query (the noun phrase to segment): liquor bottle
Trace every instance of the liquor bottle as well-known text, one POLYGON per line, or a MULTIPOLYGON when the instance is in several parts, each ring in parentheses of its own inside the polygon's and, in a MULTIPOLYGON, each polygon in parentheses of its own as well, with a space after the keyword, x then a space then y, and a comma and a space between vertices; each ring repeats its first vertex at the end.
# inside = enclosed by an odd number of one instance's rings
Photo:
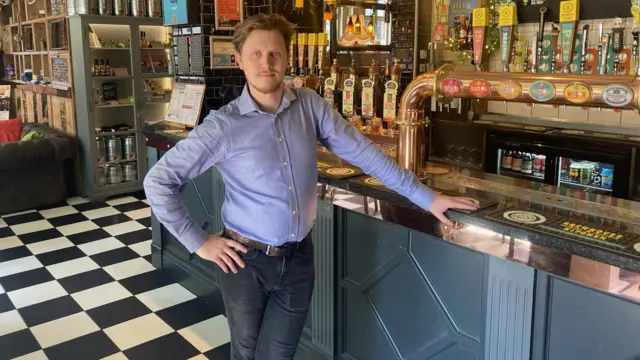
POLYGON ((531 175, 533 172, 533 159, 531 155, 532 154, 526 153, 523 158, 521 169, 521 173, 531 175))
POLYGON ((99 70, 99 61, 98 59, 94 59, 94 63, 92 72, 93 76, 100 76, 99 70))
POLYGON ((385 83, 386 84, 387 81, 391 80, 390 65, 389 59, 387 57, 384 72, 383 83, 383 87, 385 83))
POLYGON ((340 79, 341 69, 340 71, 340 66, 337 62, 337 59, 334 58, 333 61, 331 68, 331 77, 335 79, 336 84, 340 84, 341 83, 340 79))
POLYGON ((399 86, 400 84, 400 80, 402 72, 402 70, 399 64, 399 60, 396 58, 394 58, 394 64, 391 69, 391 79, 398 83, 399 86))
POLYGON ((372 59, 372 63, 369 67, 369 77, 372 81, 374 85, 374 87, 377 87, 379 82, 379 67, 375 59, 372 59))
POLYGON ((390 22, 391 13, 390 6, 390 1, 392 0, 388 0, 385 6, 384 20, 388 25, 390 22))
POLYGON ((349 33, 353 34, 354 32, 354 24, 350 15, 349 18, 347 25, 346 32, 349 33))
POLYGON ((352 59, 351 63, 349 67, 349 78, 351 78, 354 82, 355 83, 357 79, 357 68, 355 64, 355 59, 352 59))
POLYGON ((511 169, 512 167, 512 162, 513 158, 512 156, 512 152, 508 150, 504 150, 502 154, 501 167, 505 169, 511 169))
POLYGON ((110 76, 112 75, 112 71, 110 66, 109 61, 107 58, 105 61, 105 68, 104 70, 105 76, 110 76))
POLYGON ((99 59, 98 76, 105 76, 104 70, 105 68, 104 63, 104 59, 99 59))
POLYGON ((513 155, 512 166, 512 171, 516 172, 520 172, 522 168, 523 156, 521 152, 517 152, 513 155))
POLYGON ((362 29, 362 25, 360 21, 360 15, 357 15, 356 20, 354 25, 355 27, 355 35, 361 35, 362 29))

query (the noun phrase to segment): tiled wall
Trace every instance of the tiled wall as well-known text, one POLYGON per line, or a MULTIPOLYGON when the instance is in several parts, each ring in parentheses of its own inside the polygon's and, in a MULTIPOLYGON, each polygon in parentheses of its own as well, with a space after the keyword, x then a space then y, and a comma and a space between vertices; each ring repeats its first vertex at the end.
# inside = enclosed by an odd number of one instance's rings
MULTIPOLYGON (((576 122, 585 122, 610 125, 640 126, 640 113, 628 110, 618 110, 590 108, 586 109, 573 106, 561 106, 541 105, 537 104, 533 106, 523 103, 510 103, 491 101, 488 105, 488 112, 495 113, 523 116, 554 118, 576 122)), ((604 23, 604 33, 610 33, 613 26, 613 19, 581 21, 577 28, 580 33, 584 25, 589 24, 588 47, 596 47, 599 40, 599 24, 604 23)), ((533 23, 518 25, 522 40, 528 40, 530 44, 533 37, 538 29, 538 25, 533 23)), ((633 23, 633 18, 625 18, 624 23, 624 48, 631 48, 633 41, 631 30, 633 23)), ((499 51, 491 56, 489 70, 497 72, 502 70, 499 51)), ((551 32, 551 24, 546 22, 545 35, 551 32)))

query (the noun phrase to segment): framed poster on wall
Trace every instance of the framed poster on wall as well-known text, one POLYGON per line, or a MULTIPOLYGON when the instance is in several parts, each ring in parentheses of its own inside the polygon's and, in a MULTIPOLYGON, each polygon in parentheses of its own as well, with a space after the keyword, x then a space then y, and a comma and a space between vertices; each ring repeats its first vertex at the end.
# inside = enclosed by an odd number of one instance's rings
POLYGON ((215 0, 215 30, 233 30, 236 25, 242 22, 244 16, 243 9, 243 0, 215 0))
POLYGON ((227 36, 210 36, 210 49, 211 67, 212 69, 221 68, 239 68, 235 58, 235 50, 232 43, 233 37, 227 36))

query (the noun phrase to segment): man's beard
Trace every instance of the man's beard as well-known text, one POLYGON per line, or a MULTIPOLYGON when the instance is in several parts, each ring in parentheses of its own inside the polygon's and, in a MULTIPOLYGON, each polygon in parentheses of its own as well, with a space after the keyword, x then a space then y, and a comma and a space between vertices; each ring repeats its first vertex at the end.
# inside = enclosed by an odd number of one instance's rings
POLYGON ((275 92, 280 89, 283 85, 282 80, 284 79, 280 79, 280 81, 276 81, 265 83, 255 83, 247 79, 247 80, 251 86, 252 87, 256 90, 264 94, 269 94, 275 92))

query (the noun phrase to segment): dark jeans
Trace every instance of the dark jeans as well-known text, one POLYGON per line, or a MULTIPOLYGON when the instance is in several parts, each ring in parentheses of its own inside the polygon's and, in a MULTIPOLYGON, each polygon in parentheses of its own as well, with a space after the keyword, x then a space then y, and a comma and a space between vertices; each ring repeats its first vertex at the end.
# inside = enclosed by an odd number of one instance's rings
POLYGON ((222 293, 231 334, 231 360, 270 360, 293 359, 307 316, 315 280, 313 246, 310 235, 291 257, 271 257, 255 249, 250 249, 248 253, 241 255, 247 265, 236 274, 219 271, 219 285, 222 293))

